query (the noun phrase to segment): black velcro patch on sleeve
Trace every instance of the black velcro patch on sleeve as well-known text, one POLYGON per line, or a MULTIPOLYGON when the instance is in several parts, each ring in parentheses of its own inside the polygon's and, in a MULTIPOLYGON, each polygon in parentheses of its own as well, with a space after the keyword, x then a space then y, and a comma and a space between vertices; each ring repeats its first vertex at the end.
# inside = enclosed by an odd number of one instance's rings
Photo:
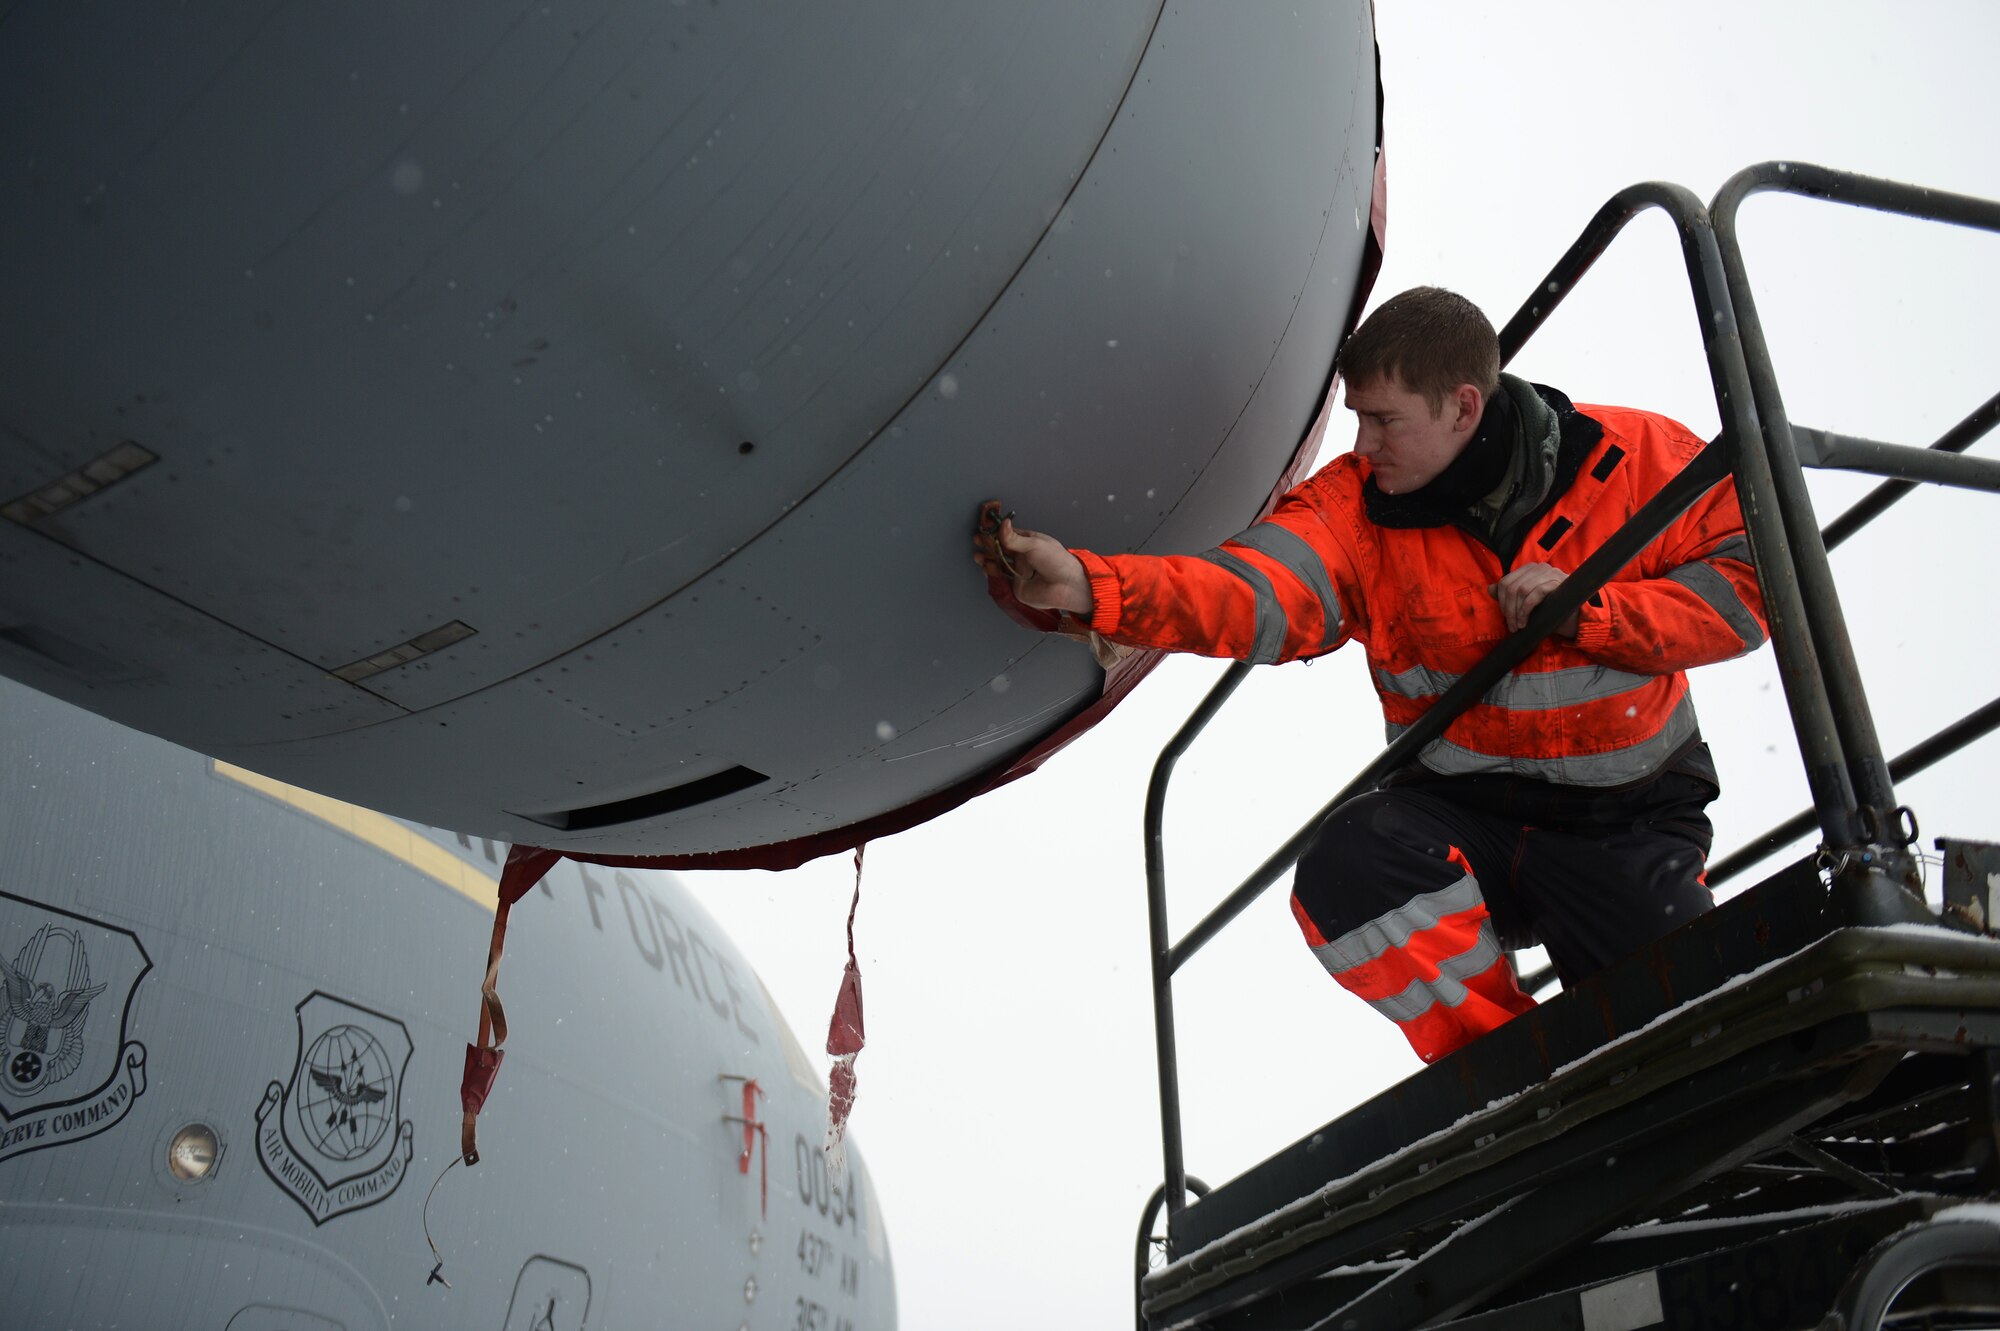
POLYGON ((1620 447, 1612 444, 1591 472, 1593 479, 1600 481, 1605 480, 1624 458, 1626 452, 1620 447))
POLYGON ((1539 539, 1538 543, 1545 550, 1550 550, 1573 525, 1569 518, 1558 516, 1539 539))

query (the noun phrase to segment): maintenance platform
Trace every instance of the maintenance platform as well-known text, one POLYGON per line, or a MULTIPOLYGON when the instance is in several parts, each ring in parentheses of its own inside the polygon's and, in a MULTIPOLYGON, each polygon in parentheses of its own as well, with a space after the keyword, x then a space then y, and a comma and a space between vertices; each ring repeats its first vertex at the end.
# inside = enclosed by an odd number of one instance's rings
POLYGON ((1768 190, 2000 233, 2000 203, 1794 163, 1768 163, 1737 173, 1707 206, 1678 185, 1639 184, 1610 199, 1500 336, 1509 360, 1636 214, 1660 207, 1676 225, 1724 429, 1680 475, 1454 687, 1177 943, 1167 931, 1164 889, 1164 794, 1175 763, 1249 670, 1232 667, 1161 754, 1147 802, 1146 843, 1165 1177, 1140 1222, 1135 1280, 1140 1331, 1402 1331, 1589 1331, 2000 1327, 2000 845, 1941 837, 1942 909, 1921 893, 1917 824, 1893 786, 2000 727, 1997 698, 1893 760, 1883 757, 1826 554, 1921 482, 2000 492, 2000 461, 1962 455, 2000 419, 1999 393, 1927 449, 1881 443, 1788 421, 1736 236, 1736 212, 1749 195, 1768 190), (1294 863, 1326 813, 1409 760, 1710 487, 1729 476, 1738 489, 1814 808, 1708 868, 1715 887, 1817 828, 1819 848, 1678 930, 1421 1071, 1213 1190, 1188 1174, 1182 1150, 1172 996, 1173 973, 1294 863), (1805 490, 1803 467, 1836 467, 1890 478, 1822 531, 1805 490))

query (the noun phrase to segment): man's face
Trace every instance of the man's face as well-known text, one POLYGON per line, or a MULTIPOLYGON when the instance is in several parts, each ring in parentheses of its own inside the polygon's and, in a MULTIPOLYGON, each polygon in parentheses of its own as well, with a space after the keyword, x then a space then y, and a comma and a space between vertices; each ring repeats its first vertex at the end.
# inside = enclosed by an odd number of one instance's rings
POLYGON ((1358 431, 1353 452, 1371 462, 1375 483, 1384 494, 1398 495, 1414 492, 1429 484, 1458 456, 1475 432, 1483 404, 1478 389, 1464 384, 1447 397, 1440 412, 1434 414, 1422 395, 1405 387, 1399 377, 1346 385, 1346 406, 1358 415, 1358 431))

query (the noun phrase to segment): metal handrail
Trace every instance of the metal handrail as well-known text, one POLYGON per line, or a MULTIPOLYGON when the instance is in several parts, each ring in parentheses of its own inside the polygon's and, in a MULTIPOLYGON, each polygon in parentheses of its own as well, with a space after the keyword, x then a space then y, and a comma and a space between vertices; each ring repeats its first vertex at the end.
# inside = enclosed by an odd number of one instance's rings
MULTIPOLYGON (((1912 777, 2000 728, 2000 699, 1995 699, 1922 741, 1888 762, 1890 777, 1899 782, 1912 777)), ((1706 881, 1711 888, 1717 887, 1778 852, 1811 829, 1814 813, 1807 809, 1707 866, 1706 881)))
MULTIPOLYGON (((1630 187, 1608 200, 1500 334, 1503 364, 1510 360, 1634 217, 1657 206, 1675 221, 1724 432, 1537 608, 1525 627, 1500 643, 1176 944, 1169 944, 1165 902, 1164 812, 1166 787, 1178 759, 1248 674, 1248 665, 1233 665, 1170 741, 1156 764, 1146 801, 1145 845, 1168 1230, 1186 1191, 1171 987, 1174 973, 1297 860, 1323 820, 1338 805, 1409 760, 1723 476, 1734 474, 1773 641, 1821 832, 1828 847, 1842 851, 1843 874, 1865 880, 1848 917, 1883 922, 1919 911, 1883 872, 1885 841, 1893 831, 1888 806, 1861 813, 1843 736, 1858 742, 1866 772, 1873 733, 1855 673, 1853 692, 1830 693, 1820 669, 1818 639, 1846 642, 1831 584, 1803 591, 1789 533, 1805 528, 1821 569, 1826 553, 1801 486, 1781 486, 1774 471, 1798 471, 1788 425, 1771 433, 1760 427, 1759 406, 1767 397, 1782 413, 1774 382, 1754 383, 1750 359, 1770 367, 1760 328, 1752 325, 1747 342, 1735 314, 1735 288, 1742 287, 1740 253, 1723 247, 1699 198, 1682 187, 1652 181, 1630 187), (1825 636, 1814 624, 1830 604, 1839 632, 1825 636), (1856 700, 1863 709, 1863 725, 1835 715, 1856 700)), ((1933 447, 1961 449, 2000 418, 1996 398, 1933 447)), ((1772 188, 1754 168, 1731 181, 1717 200, 1731 211, 1750 189, 1772 188)), ((1857 503, 1857 528, 1901 496, 1893 482, 1857 503)), ((1918 191, 1961 213, 1976 204, 2000 220, 2000 204, 1918 191)), ((1796 192, 1813 193, 1841 173, 1793 175, 1796 192)), ((1907 203, 1899 194, 1856 191, 1851 201, 1882 208, 1876 197, 1907 203)), ((1882 773, 1867 789, 1879 796, 1890 776, 1875 751, 1882 773)))
MULTIPOLYGON (((1889 761, 1889 776, 1898 783, 1918 774, 2000 727, 2000 698, 1978 708, 1889 761)), ((1809 831, 1814 821, 1813 810, 1805 810, 1708 865, 1707 881, 1713 889, 1774 855, 1809 831)), ((1916 488, 1917 481, 1891 479, 1863 496, 1821 531, 1821 538, 1830 553, 1916 488)), ((1998 392, 1949 430, 1923 452, 1958 454, 2000 425, 2000 396, 1998 392)))
POLYGON ((1892 477, 1907 484, 1921 482, 2000 493, 2000 459, 1961 456, 1954 453, 1880 442, 1846 434, 1794 425, 1791 433, 1802 467, 1842 470, 1892 477))
MULTIPOLYGON (((1840 545, 1915 488, 1916 482, 1893 479, 1877 487, 1852 505, 1822 531, 1822 538, 1829 552, 1840 545)), ((1929 447, 1930 451, 1960 453, 2000 424, 2000 393, 1996 393, 1929 447)))
MULTIPOLYGON (((1134 1305, 1138 1331, 1146 1331, 1143 1314, 1140 1310, 1143 1302, 1143 1282, 1150 1269, 1151 1250, 1154 1240, 1151 1231, 1165 1203, 1166 1185, 1162 1184, 1151 1196, 1143 1209, 1135 1250, 1134 1305)), ((1198 1178, 1190 1177, 1185 1180, 1185 1188, 1198 1198, 1208 1195, 1210 1187, 1198 1178)))
MULTIPOLYGON (((1916 865, 1893 831, 1901 822, 1893 787, 1803 475, 1797 445, 1777 380, 1737 235, 1736 218, 1742 202, 1753 193, 1776 191, 2000 232, 2000 203, 1802 164, 1769 161, 1736 173, 1716 192, 1711 211, 1765 447, 1744 449, 1744 465, 1767 471, 1770 484, 1757 486, 1775 497, 1804 605, 1810 608, 1806 624, 1824 672, 1815 687, 1829 698, 1847 779, 1875 862, 1868 871, 1836 884, 1845 912, 1865 919, 1889 919, 1899 915, 1901 886, 1916 887, 1916 865)), ((1797 684, 1781 654, 1781 672, 1789 692, 1797 684)), ((1829 837, 1829 846, 1839 849, 1847 844, 1829 837)))
MULTIPOLYGON (((1857 872, 1835 874, 1836 912, 1857 921, 1886 922, 1906 916, 1904 888, 1917 887, 1917 868, 1898 832, 1908 816, 1894 798, 1894 774, 1882 751, 1832 576, 1827 550, 1908 491, 1907 480, 1885 484, 1842 517, 1833 543, 1819 529, 1803 476, 1801 434, 1816 454, 1827 435, 1793 428, 1783 402, 1737 234, 1737 215, 1743 202, 1755 193, 1776 192, 2000 233, 2000 202, 1801 163, 1765 162, 1742 170, 1725 182, 1712 201, 1711 211, 1764 439, 1763 460, 1768 463, 1804 600, 1810 608, 1808 624, 1825 670, 1822 686, 1833 702, 1833 717, 1869 850, 1857 872), (1850 524, 1847 517, 1865 509, 1866 517, 1850 524)), ((1936 483, 1989 490, 2000 464, 1982 458, 1943 463, 1992 427, 2000 397, 1988 401, 1928 451, 1832 436, 1833 456, 1813 456, 1813 462, 1894 476, 1911 475, 1936 483)))

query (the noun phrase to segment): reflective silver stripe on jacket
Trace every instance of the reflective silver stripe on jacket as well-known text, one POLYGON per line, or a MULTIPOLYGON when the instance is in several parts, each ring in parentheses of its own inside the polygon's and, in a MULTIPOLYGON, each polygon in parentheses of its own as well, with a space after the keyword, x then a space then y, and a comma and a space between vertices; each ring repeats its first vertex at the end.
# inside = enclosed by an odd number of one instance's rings
POLYGON ((1371 672, 1379 690, 1405 698, 1418 699, 1442 695, 1461 678, 1460 674, 1436 670, 1420 664, 1393 674, 1380 667, 1374 667, 1371 672))
MULTIPOLYGON (((1765 642, 1764 630, 1726 577, 1706 563, 1696 562, 1678 567, 1666 575, 1667 579, 1687 588, 1709 606, 1739 638, 1746 653, 1765 642)), ((1713 558, 1724 553, 1719 549, 1706 557, 1713 558)))
POLYGON ((1321 555, 1310 544, 1290 530, 1273 523, 1259 523, 1232 538, 1233 542, 1257 550, 1290 571, 1320 602, 1325 626, 1321 646, 1329 650, 1339 639, 1342 615, 1337 593, 1321 555))
POLYGON ((1720 558, 1729 558, 1755 567, 1749 542, 1746 535, 1739 535, 1727 539, 1700 557, 1704 560, 1720 558))
MULTIPOLYGON (((1610 787, 1638 781, 1653 774, 1698 732, 1691 697, 1685 693, 1655 736, 1622 749, 1604 753, 1537 758, 1482 754, 1441 737, 1423 748, 1419 756, 1425 767, 1444 776, 1480 773, 1521 775, 1568 785, 1610 787)), ((1385 728, 1392 744, 1408 727, 1391 722, 1385 728)))
POLYGON ((1443 917, 1483 906, 1483 897, 1474 878, 1469 873, 1447 888, 1413 897, 1409 901, 1331 941, 1311 948, 1314 954, 1331 974, 1337 974, 1406 946, 1412 935, 1435 926, 1443 917))
POLYGON ((1266 575, 1239 557, 1219 549, 1201 552, 1197 557, 1214 564, 1242 580, 1252 589, 1255 599, 1254 641, 1250 655, 1246 659, 1253 664, 1273 664, 1280 660, 1288 625, 1287 618, 1266 575))
POLYGON ((1463 1005, 1470 993, 1464 982, 1485 972, 1501 959, 1503 953, 1492 929, 1483 925, 1474 946, 1466 952, 1440 961, 1438 978, 1433 981, 1415 980, 1397 995, 1368 1001, 1372 1008, 1399 1023, 1407 1023, 1421 1017, 1435 1006, 1454 1008, 1463 1005))
MULTIPOLYGON (((1488 705, 1521 710, 1546 710, 1612 698, 1653 683, 1662 676, 1625 672, 1598 665, 1586 665, 1541 672, 1511 673, 1491 687, 1481 700, 1488 705)), ((1380 691, 1415 700, 1442 695, 1462 676, 1420 665, 1392 674, 1378 667, 1372 672, 1380 691)))

